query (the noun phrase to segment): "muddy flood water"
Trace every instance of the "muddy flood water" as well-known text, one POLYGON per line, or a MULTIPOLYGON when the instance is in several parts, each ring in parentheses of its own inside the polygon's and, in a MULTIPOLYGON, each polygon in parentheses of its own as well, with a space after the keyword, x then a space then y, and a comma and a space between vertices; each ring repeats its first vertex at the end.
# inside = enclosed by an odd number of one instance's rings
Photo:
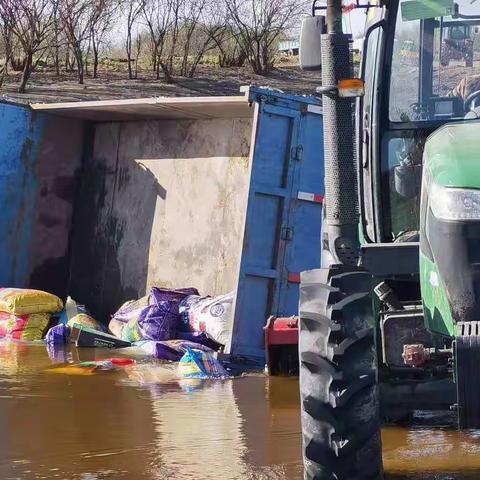
MULTIPOLYGON (((50 371, 62 366, 61 361, 84 361, 112 356, 112 352, 88 349, 74 350, 50 359, 45 347, 0 343, 0 479, 133 479, 302 479, 298 386, 297 379, 267 377, 261 374, 226 381, 188 382, 178 380, 172 369, 139 360, 136 365, 112 372, 102 372, 89 375, 74 375, 50 371)), ((460 433, 450 428, 411 427, 407 428, 390 427, 383 431, 386 479, 480 479, 480 432, 460 433)))

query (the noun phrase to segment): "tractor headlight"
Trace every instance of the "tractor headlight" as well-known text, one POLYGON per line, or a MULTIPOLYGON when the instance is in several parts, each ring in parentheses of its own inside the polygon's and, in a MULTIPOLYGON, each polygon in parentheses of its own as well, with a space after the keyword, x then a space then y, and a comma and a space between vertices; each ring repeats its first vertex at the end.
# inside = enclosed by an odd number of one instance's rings
POLYGON ((432 182, 430 190, 429 203, 433 213, 438 219, 455 221, 470 220, 480 220, 480 190, 443 187, 439 186, 432 182))

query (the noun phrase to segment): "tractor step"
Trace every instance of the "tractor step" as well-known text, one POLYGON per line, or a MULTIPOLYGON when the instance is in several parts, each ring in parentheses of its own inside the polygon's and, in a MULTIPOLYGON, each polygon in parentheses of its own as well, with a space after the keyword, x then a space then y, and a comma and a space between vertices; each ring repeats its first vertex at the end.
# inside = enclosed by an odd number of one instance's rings
POLYGON ((479 373, 480 363, 480 322, 476 321, 470 322, 461 322, 457 323, 457 332, 454 347, 455 377, 455 381, 457 386, 458 422, 460 428, 467 429, 480 428, 480 377, 479 373))

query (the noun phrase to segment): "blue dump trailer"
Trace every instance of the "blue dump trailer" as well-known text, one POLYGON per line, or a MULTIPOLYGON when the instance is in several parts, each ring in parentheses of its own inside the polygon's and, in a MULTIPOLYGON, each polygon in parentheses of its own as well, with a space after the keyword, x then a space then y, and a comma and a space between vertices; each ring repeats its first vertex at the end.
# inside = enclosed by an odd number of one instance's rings
POLYGON ((0 102, 0 287, 27 287, 47 290, 65 298, 68 294, 88 307, 97 318, 107 323, 111 315, 123 302, 142 296, 153 285, 170 288, 195 287, 203 294, 215 295, 234 291, 235 295, 230 353, 260 359, 264 358, 264 326, 268 316, 286 317, 297 313, 299 272, 320 265, 321 210, 324 191, 322 112, 318 99, 251 87, 235 97, 158 98, 23 105, 0 102))

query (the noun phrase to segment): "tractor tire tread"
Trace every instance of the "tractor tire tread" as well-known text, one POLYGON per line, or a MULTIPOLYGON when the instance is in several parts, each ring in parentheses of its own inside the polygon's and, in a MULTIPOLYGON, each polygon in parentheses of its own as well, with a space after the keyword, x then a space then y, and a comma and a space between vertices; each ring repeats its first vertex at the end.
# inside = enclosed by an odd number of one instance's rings
POLYGON ((377 384, 376 359, 371 292, 371 275, 357 267, 334 266, 320 271, 310 271, 307 276, 302 275, 300 309, 300 333, 299 338, 300 360, 300 382, 302 401, 302 420, 305 474, 306 480, 378 480, 382 478, 382 465, 377 384))

